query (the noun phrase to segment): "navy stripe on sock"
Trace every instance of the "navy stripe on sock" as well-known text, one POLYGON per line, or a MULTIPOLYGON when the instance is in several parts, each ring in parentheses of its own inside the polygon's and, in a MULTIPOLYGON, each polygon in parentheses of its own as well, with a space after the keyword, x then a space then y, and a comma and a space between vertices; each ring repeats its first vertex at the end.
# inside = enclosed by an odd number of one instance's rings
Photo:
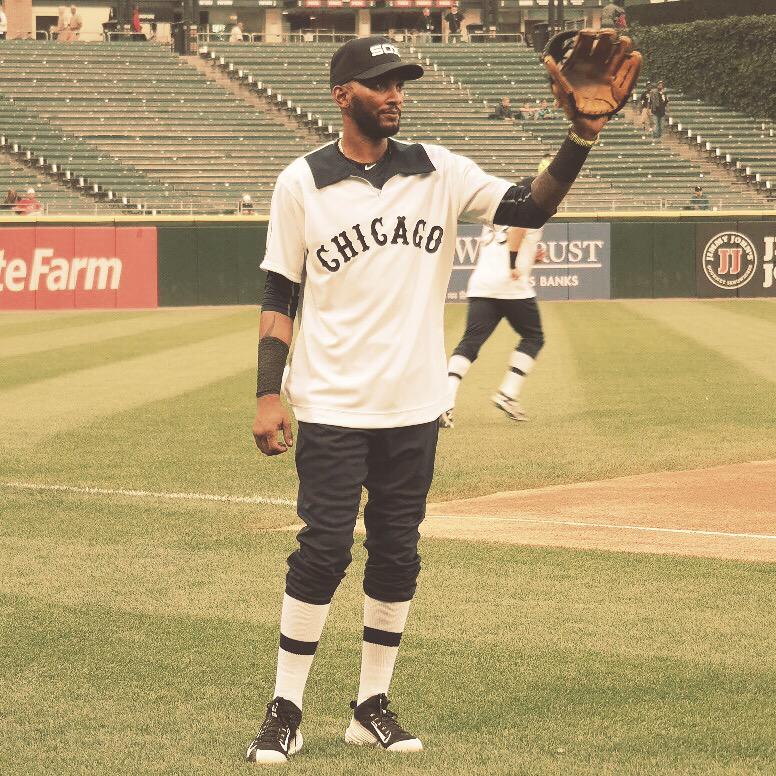
POLYGON ((398 647, 403 633, 399 633, 372 628, 364 626, 364 631, 363 640, 366 642, 389 647, 398 647))
POLYGON ((293 654, 302 655, 314 655, 318 645, 317 641, 311 642, 295 640, 287 637, 281 633, 280 636, 280 648, 293 654))
POLYGON ((511 366, 510 371, 517 374, 521 376, 525 376, 525 372, 516 367, 512 367, 511 366))
POLYGON ((453 372, 448 372, 448 376, 450 377, 454 377, 460 380, 462 380, 463 379, 461 375, 453 372))

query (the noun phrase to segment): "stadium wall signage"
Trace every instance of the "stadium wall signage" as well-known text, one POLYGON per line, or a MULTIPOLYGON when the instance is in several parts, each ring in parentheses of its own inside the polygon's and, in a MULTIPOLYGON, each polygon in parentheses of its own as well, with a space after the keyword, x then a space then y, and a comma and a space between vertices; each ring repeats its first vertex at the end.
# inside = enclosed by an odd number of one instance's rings
POLYGON ((112 226, 0 227, 0 309, 135 308, 157 307, 157 250, 156 227, 120 227, 112 226))
MULTIPOLYGON (((267 221, 259 218, 126 219, 65 222, 8 217, 0 220, 0 309, 35 309, 260 304, 265 277, 258 265, 265 249, 267 221)), ((752 213, 741 219, 721 213, 679 213, 660 215, 653 213, 601 214, 599 219, 554 219, 545 227, 542 241, 550 261, 535 268, 533 276, 539 300, 653 298, 776 297, 776 214, 752 213)), ((456 254, 447 297, 449 302, 463 302, 470 273, 479 256, 480 225, 459 225, 456 254)))
POLYGON ((702 297, 731 296, 751 297, 755 296, 776 297, 776 222, 762 222, 707 223, 698 225, 696 238, 698 295, 702 297))
MULTIPOLYGON (((541 243, 547 256, 547 262, 535 265, 532 279, 539 300, 586 299, 611 299, 610 265, 611 261, 611 227, 609 223, 569 223, 551 222, 544 227, 541 243)), ((451 302, 466 301, 466 289, 470 275, 478 259, 482 229, 479 225, 460 224, 458 233, 453 271, 448 289, 447 300, 451 302)))

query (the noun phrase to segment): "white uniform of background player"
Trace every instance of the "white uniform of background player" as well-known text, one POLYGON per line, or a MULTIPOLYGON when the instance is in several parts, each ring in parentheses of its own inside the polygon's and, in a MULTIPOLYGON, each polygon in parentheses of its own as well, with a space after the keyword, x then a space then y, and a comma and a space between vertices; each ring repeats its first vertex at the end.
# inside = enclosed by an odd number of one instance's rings
POLYGON ((448 409, 440 418, 440 427, 453 428, 453 409, 460 384, 483 345, 503 318, 507 318, 511 326, 522 338, 510 356, 508 369, 492 401, 513 420, 526 420, 526 416, 519 402, 520 393, 526 376, 532 369, 536 358, 544 343, 544 337, 532 279, 532 269, 537 258, 543 258, 543 252, 539 245, 543 229, 528 229, 485 226, 482 231, 478 261, 469 281, 467 292, 469 303, 466 329, 448 364, 448 409))

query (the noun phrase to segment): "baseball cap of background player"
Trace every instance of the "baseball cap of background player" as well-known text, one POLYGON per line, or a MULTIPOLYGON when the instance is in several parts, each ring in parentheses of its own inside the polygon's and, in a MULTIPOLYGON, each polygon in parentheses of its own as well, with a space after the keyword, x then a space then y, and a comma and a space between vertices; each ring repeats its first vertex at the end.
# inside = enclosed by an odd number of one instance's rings
POLYGON ((390 73, 404 81, 420 79, 425 72, 419 64, 402 62, 398 49, 388 38, 381 36, 369 36, 348 41, 337 50, 332 57, 330 65, 330 86, 342 85, 352 80, 366 80, 390 73))

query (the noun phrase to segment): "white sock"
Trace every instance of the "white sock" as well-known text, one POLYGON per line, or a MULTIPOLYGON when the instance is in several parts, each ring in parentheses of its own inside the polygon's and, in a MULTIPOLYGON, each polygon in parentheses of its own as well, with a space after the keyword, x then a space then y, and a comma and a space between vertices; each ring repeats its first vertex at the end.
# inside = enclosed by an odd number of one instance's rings
POLYGON ((294 703, 301 711, 306 682, 329 610, 331 604, 319 605, 304 603, 284 593, 280 626, 280 645, 278 653, 276 683, 273 697, 282 697, 294 703))
POLYGON ((499 388, 500 393, 514 400, 518 399, 524 383, 526 375, 530 373, 535 363, 535 359, 525 353, 516 350, 511 353, 509 363, 509 368, 499 388))
POLYGON ((456 401, 458 389, 472 362, 462 355, 454 354, 450 359, 448 363, 448 394, 449 408, 453 408, 456 401))
POLYGON ((365 596, 364 609, 364 640, 362 644, 362 658, 357 705, 369 698, 382 693, 388 693, 399 648, 399 644, 406 622, 411 601, 394 603, 384 602, 365 596))

